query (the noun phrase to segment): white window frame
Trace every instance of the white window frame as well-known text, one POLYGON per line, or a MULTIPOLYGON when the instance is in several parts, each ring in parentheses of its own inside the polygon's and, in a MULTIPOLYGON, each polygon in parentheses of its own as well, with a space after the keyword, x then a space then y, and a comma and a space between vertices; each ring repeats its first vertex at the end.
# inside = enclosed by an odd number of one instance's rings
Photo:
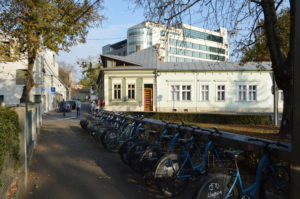
POLYGON ((170 87, 170 101, 180 101, 181 97, 180 95, 181 89, 181 85, 179 84, 171 84, 170 87), (177 99, 174 99, 174 92, 173 87, 178 87, 178 89, 176 89, 177 97, 177 99))
POLYGON ((253 102, 258 101, 258 85, 256 84, 251 84, 247 83, 249 84, 242 83, 237 85, 237 100, 240 102, 253 102), (242 99, 241 97, 241 93, 242 91, 245 95, 242 99), (244 88, 242 89, 239 87, 243 86, 244 88), (256 89, 253 89, 254 88, 256 89))
MULTIPOLYGON (((112 96, 113 94, 112 98, 113 96, 113 100, 117 100, 120 101, 122 97, 122 87, 121 83, 114 83, 113 86, 113 91, 112 96), (116 96, 118 97, 116 98, 115 92, 119 90, 120 91, 119 94, 121 96, 116 96), (116 88, 115 86, 118 86, 119 84, 120 88, 116 88)), ((118 93, 116 94, 118 95, 118 93)))
POLYGON ((257 101, 258 95, 258 85, 254 84, 250 84, 252 85, 248 85, 248 101, 257 101), (255 87, 255 89, 252 88, 255 87), (254 97, 255 95, 255 99, 254 97))
POLYGON ((208 84, 200 84, 200 101, 209 101, 210 99, 209 95, 210 93, 210 85, 208 84), (203 88, 206 87, 208 88, 203 88))
POLYGON ((136 98, 136 85, 134 83, 131 83, 127 84, 127 96, 128 100, 135 100, 136 98), (133 94, 133 98, 132 96, 133 94))
POLYGON ((182 84, 181 87, 181 100, 184 101, 191 101, 192 99, 192 85, 190 84, 182 84), (184 93, 186 93, 185 98, 187 99, 184 99, 184 93), (189 100, 188 97, 188 93, 190 93, 189 100), (187 88, 189 85, 190 89, 187 89, 187 88), (185 89, 183 88, 186 87, 185 89))
POLYGON ((244 84, 240 84, 236 87, 238 87, 238 101, 243 102, 247 101, 248 89, 247 90, 248 86, 249 85, 244 84))
POLYGON ((222 102, 226 101, 226 84, 217 84, 216 87, 216 101, 221 102, 222 102), (224 92, 224 96, 222 97, 225 99, 219 99, 219 91, 220 93, 224 92), (219 86, 222 86, 220 87, 224 86, 224 89, 219 89, 219 86))

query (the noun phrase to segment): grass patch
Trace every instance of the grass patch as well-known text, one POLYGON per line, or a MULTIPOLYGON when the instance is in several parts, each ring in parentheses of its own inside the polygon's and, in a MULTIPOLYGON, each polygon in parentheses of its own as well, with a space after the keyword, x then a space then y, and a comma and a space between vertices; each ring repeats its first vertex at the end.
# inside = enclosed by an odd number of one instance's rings
MULTIPOLYGON (((283 138, 279 136, 278 135, 280 127, 279 126, 267 125, 255 125, 251 124, 247 125, 243 124, 227 124, 207 123, 194 123, 189 122, 185 124, 189 124, 188 125, 198 126, 202 128, 210 128, 217 127, 220 131, 224 131, 237 134, 255 137, 273 140, 273 141, 290 142, 292 141, 288 138, 283 138)), ((171 121, 177 123, 182 123, 179 121, 171 121)))

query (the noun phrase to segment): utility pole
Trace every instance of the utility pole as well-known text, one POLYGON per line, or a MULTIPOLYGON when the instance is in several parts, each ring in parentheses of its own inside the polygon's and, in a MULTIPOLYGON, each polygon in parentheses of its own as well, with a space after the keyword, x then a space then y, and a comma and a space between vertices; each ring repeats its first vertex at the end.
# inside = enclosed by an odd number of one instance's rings
POLYGON ((292 100, 293 106, 293 115, 292 119, 293 119, 292 142, 292 146, 291 169, 291 187, 290 185, 291 191, 291 199, 299 199, 300 181, 300 154, 299 156, 300 148, 300 124, 299 126, 300 118, 300 62, 300 55, 299 57, 300 49, 300 1, 296 0, 294 5, 295 9, 294 14, 295 12, 295 24, 294 22, 295 27, 294 32, 290 32, 294 35, 295 40, 294 44, 289 45, 294 45, 294 49, 293 70, 293 93, 292 97, 293 101, 292 100))

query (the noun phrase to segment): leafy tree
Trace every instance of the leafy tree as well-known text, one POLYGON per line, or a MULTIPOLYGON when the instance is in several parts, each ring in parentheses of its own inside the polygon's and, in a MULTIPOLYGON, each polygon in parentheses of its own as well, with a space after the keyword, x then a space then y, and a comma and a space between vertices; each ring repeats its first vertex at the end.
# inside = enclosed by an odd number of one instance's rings
MULTIPOLYGON (((241 59, 241 62, 257 61, 271 61, 271 59, 266 40, 266 36, 262 33, 258 32, 256 36, 257 38, 257 42, 253 45, 249 47, 245 47, 243 50, 243 55, 241 59)), ((280 38, 282 42, 283 50, 282 48, 283 52, 287 57, 289 51, 289 47, 290 27, 290 15, 289 10, 283 10, 278 16, 278 30, 280 38)), ((259 23, 260 27, 264 23, 263 21, 259 23)))
POLYGON ((13 48, 17 56, 14 56, 14 60, 23 59, 26 57, 28 61, 27 80, 25 84, 20 102, 29 102, 29 93, 34 85, 33 74, 33 69, 36 57, 41 50, 45 49, 49 49, 57 53, 60 50, 67 50, 72 46, 84 42, 89 29, 99 24, 99 23, 104 18, 97 13, 102 7, 102 0, 96 0, 92 3, 87 0, 80 1, 72 0, 0 0, 0 33, 8 38, 6 39, 14 40, 14 46, 13 48))
POLYGON ((72 80, 70 78, 70 74, 72 71, 66 69, 61 67, 59 67, 59 78, 66 86, 70 87, 72 83, 72 80))
POLYGON ((266 43, 267 48, 269 52, 276 83, 283 92, 284 96, 284 107, 280 131, 280 135, 284 136, 291 133, 293 125, 292 116, 293 109, 292 105, 293 87, 292 63, 295 53, 293 45, 288 45, 294 43, 295 39, 294 34, 288 34, 287 39, 289 44, 284 44, 281 38, 281 31, 279 28, 279 18, 280 10, 284 9, 287 2, 290 10, 288 19, 290 32, 293 33, 295 26, 295 0, 210 0, 132 0, 139 6, 144 8, 146 17, 160 23, 164 23, 174 25, 182 21, 182 17, 196 15, 201 21, 207 25, 224 26, 229 30, 229 35, 234 35, 239 34, 240 36, 237 42, 237 50, 240 51, 246 46, 250 46, 256 42, 255 34, 258 28, 262 28, 266 43), (259 24, 262 20, 264 24, 259 24), (283 49, 287 49, 286 53, 283 49))
POLYGON ((93 61, 91 57, 90 58, 84 59, 77 62, 82 69, 82 72, 83 76, 79 83, 83 85, 85 89, 91 89, 89 88, 95 89, 96 85, 97 85, 97 81, 99 73, 102 67, 102 64, 97 62, 93 61))

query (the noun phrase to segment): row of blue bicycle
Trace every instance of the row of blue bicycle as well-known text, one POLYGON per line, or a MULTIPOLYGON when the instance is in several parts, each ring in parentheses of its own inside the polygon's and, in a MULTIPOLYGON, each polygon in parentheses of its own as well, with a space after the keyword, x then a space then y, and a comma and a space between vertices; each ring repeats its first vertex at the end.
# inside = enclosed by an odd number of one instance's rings
POLYGON ((288 167, 280 163, 273 164, 272 152, 269 146, 274 145, 285 148, 286 146, 281 143, 252 138, 247 141, 253 142, 262 142, 265 146, 265 150, 259 161, 256 172, 253 184, 248 185, 243 180, 238 164, 239 157, 242 151, 225 150, 224 148, 217 147, 215 141, 221 134, 217 128, 209 129, 204 129, 183 124, 175 124, 166 122, 162 128, 153 130, 153 128, 143 124, 143 116, 131 117, 118 113, 103 111, 88 119, 80 121, 81 127, 85 129, 98 141, 111 152, 118 152, 122 161, 136 172, 148 179, 152 179, 155 183, 160 191, 167 197, 173 197, 178 195, 184 191, 189 181, 194 182, 198 184, 195 192, 194 197, 198 199, 204 199, 208 198, 219 199, 230 199, 267 198, 267 182, 271 182, 274 190, 285 191, 288 189, 290 176, 288 167), (199 131, 205 132, 209 135, 207 139, 203 139, 199 131), (189 132, 182 130, 188 128, 192 129, 189 132))

